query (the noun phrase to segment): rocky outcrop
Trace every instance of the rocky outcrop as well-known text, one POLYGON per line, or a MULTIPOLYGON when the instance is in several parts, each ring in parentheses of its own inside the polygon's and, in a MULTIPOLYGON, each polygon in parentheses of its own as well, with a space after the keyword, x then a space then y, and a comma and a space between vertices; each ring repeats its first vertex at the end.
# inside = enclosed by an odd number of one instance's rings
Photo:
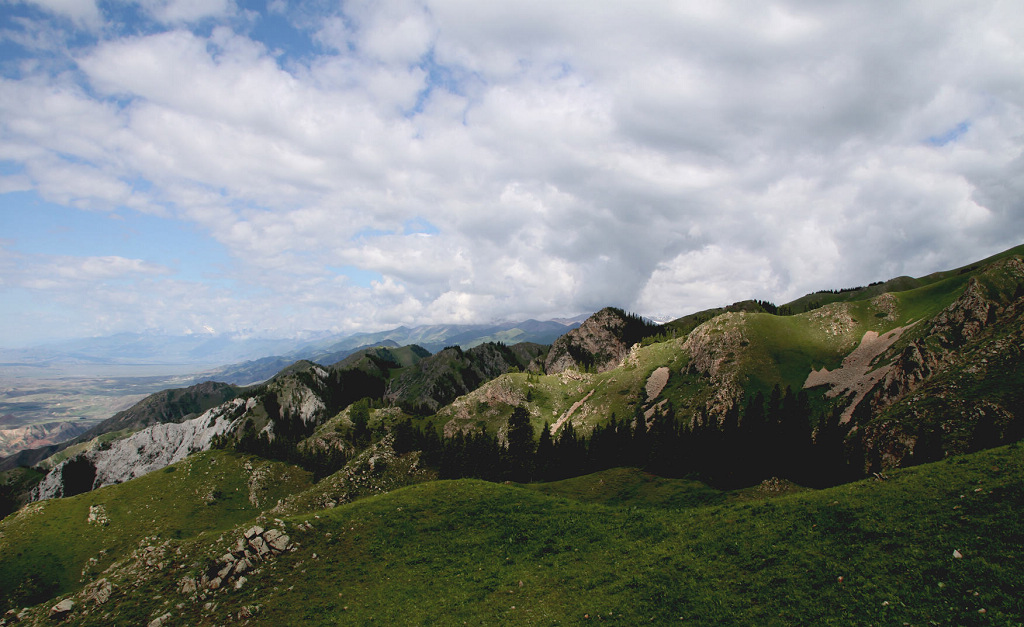
POLYGON ((100 487, 124 482, 170 465, 183 459, 190 453, 209 449, 214 437, 228 431, 247 406, 246 400, 236 399, 193 419, 180 423, 159 424, 142 430, 123 439, 114 441, 64 461, 54 467, 32 492, 32 501, 68 496, 100 487), (83 477, 92 479, 80 488, 83 477))
POLYGON ((916 338, 886 357, 890 364, 884 377, 869 391, 870 408, 854 432, 864 451, 864 469, 869 472, 902 465, 931 461, 1016 439, 1024 432, 1024 410, 1013 395, 999 392, 1016 387, 1017 375, 1024 363, 1021 346, 1024 336, 1021 324, 1024 311, 1024 261, 1015 257, 1000 261, 968 281, 960 297, 924 324, 916 338))
POLYGON ((742 389, 739 378, 739 369, 736 359, 742 349, 749 343, 745 336, 742 322, 744 313, 725 313, 699 326, 691 332, 682 347, 689 353, 690 359, 685 369, 687 374, 699 374, 706 379, 711 392, 706 402, 706 412, 708 416, 715 416, 722 420, 728 410, 738 402, 742 395, 742 389))
MULTIPOLYGON (((1002 299, 999 294, 989 294, 976 277, 972 277, 959 297, 930 321, 923 336, 908 344, 892 361, 892 365, 875 390, 872 402, 876 412, 911 393, 932 377, 956 364, 960 364, 969 358, 968 351, 960 350, 980 336, 987 327, 1001 318, 1010 306, 1014 314, 1013 299, 1002 299)), ((1019 275, 1024 283, 1024 264, 1015 258, 994 267, 993 272, 1006 267, 1019 270, 1019 275)))
POLYGON ((648 324, 638 317, 629 315, 617 308, 606 308, 599 311, 589 318, 579 327, 558 338, 551 347, 543 368, 547 374, 558 374, 569 369, 607 371, 618 367, 627 356, 632 346, 647 336, 656 334, 661 328, 656 325, 648 324))
POLYGON ((237 539, 233 548, 212 562, 198 577, 184 577, 178 581, 178 592, 187 597, 204 597, 206 593, 224 589, 241 589, 247 582, 246 573, 251 573, 261 563, 293 549, 293 544, 289 536, 279 529, 266 529, 258 525, 253 525, 244 531, 237 539))

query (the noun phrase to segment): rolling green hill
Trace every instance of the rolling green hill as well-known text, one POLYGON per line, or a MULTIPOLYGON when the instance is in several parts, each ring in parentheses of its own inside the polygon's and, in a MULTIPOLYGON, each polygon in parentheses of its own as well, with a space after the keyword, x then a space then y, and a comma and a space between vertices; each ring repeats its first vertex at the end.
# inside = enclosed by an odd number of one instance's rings
MULTIPOLYGON (((605 473, 560 484, 522 487, 467 480, 422 483, 332 509, 256 522, 286 533, 292 549, 257 560, 256 567, 212 590, 186 583, 220 568, 252 522, 179 540, 162 530, 101 573, 111 589, 109 600, 87 599, 95 586, 73 596, 74 606, 67 625, 145 624, 167 614, 166 624, 223 624, 237 620, 266 625, 402 624, 519 624, 604 622, 629 626, 643 622, 695 624, 1017 624, 1024 616, 1024 550, 1019 510, 1024 504, 1024 457, 1019 446, 1010 446, 950 459, 835 488, 778 495, 771 485, 742 493, 719 493, 687 480, 652 483, 634 473, 605 473)), ((50 509, 31 514, 38 522, 71 531, 86 528, 85 511, 63 519, 50 509)), ((25 613, 25 620, 44 622, 51 603, 25 613)), ((10 521, 0 527, 9 538, 10 521)))

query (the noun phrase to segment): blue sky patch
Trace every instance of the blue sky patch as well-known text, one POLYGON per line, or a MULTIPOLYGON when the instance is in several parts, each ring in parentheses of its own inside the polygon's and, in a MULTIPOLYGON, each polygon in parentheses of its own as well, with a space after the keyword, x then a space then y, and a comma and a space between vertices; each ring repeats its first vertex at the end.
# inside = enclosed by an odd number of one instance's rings
POLYGON ((931 145, 940 147, 956 141, 966 133, 971 128, 971 122, 966 119, 944 133, 928 137, 926 142, 931 145))

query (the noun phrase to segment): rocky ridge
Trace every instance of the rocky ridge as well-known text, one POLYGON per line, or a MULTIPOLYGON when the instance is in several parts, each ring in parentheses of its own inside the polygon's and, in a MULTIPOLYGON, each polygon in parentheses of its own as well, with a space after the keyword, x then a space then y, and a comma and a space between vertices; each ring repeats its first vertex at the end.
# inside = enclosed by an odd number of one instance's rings
POLYGON ((180 423, 170 423, 151 426, 123 439, 100 445, 79 455, 61 462, 48 473, 32 492, 32 501, 68 496, 92 489, 123 482, 167 466, 183 459, 191 453, 209 449, 213 438, 228 431, 236 422, 241 414, 255 404, 254 399, 236 399, 209 411, 196 418, 180 423), (69 489, 70 482, 79 482, 91 473, 91 479, 85 489, 69 489))
POLYGON ((654 334, 661 328, 655 325, 649 325, 637 317, 629 315, 619 309, 609 307, 601 310, 590 317, 579 326, 558 338, 552 345, 544 364, 544 372, 550 375, 561 373, 569 369, 585 370, 592 369, 599 373, 614 369, 619 366, 629 353, 632 346, 646 336, 654 334))
POLYGON ((925 323, 915 337, 903 345, 897 344, 879 360, 889 364, 886 373, 867 394, 873 419, 861 419, 858 426, 866 450, 865 469, 870 471, 903 465, 912 460, 918 463, 972 450, 1015 438, 1018 431, 1024 430, 1017 416, 1021 411, 1020 400, 1012 394, 994 398, 986 389, 1012 390, 1018 386, 1016 377, 1024 363, 1021 347, 1024 337, 1021 327, 1024 311, 1024 262, 1017 256, 996 263, 979 276, 971 277, 960 296, 951 304, 925 323))

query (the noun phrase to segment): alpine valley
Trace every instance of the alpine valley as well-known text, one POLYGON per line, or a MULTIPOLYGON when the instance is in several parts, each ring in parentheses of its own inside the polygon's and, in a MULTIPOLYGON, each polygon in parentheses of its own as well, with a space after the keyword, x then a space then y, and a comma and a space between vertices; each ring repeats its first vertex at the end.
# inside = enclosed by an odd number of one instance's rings
POLYGON ((811 294, 784 305, 749 300, 658 324, 616 308, 605 308, 578 324, 535 323, 533 330, 481 327, 461 337, 411 329, 307 347, 307 353, 251 360, 214 381, 157 392, 66 442, 8 457, 0 467, 0 624, 139 625, 534 624, 771 624, 1020 625, 1024 618, 1024 392, 1024 250, 1023 245, 966 267, 811 294))

